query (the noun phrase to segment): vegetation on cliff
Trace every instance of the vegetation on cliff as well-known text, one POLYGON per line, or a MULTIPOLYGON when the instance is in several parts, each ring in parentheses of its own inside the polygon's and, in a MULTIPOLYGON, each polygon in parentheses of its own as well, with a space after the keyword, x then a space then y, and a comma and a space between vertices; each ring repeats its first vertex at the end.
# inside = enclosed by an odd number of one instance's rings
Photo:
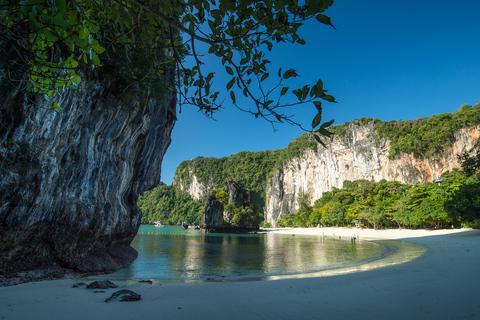
POLYGON ((259 214, 259 207, 251 201, 251 193, 244 188, 237 182, 233 180, 229 180, 223 188, 211 191, 214 195, 216 199, 222 203, 224 207, 224 222, 227 227, 238 227, 242 228, 246 227, 251 228, 257 228, 262 223, 264 218, 263 215, 259 214), (230 198, 234 198, 232 203, 230 198), (226 187, 230 188, 228 191, 226 187), (228 182, 229 186, 226 186, 228 182))
POLYGON ((195 175, 199 182, 206 182, 210 181, 216 189, 222 188, 224 182, 230 179, 236 180, 252 193, 253 202, 260 207, 262 212, 265 202, 266 182, 271 174, 278 166, 293 158, 301 155, 306 148, 316 150, 318 144, 314 139, 311 134, 304 134, 290 143, 287 148, 271 151, 249 152, 240 152, 229 157, 213 158, 198 157, 191 160, 183 161, 177 168, 175 174, 175 183, 183 183, 185 186, 191 183, 190 176, 195 175))
POLYGON ((328 192, 324 192, 321 198, 316 200, 313 207, 308 206, 309 201, 303 197, 298 198, 300 207, 297 212, 288 214, 277 221, 277 226, 291 227, 296 226, 301 227, 322 225, 329 226, 348 226, 354 224, 356 220, 362 221, 365 225, 377 228, 383 227, 432 228, 447 227, 464 225, 474 227, 480 227, 480 165, 478 151, 475 155, 466 154, 459 156, 463 169, 445 173, 441 176, 445 179, 441 185, 430 183, 423 185, 419 183, 412 185, 402 184, 396 181, 389 181, 383 180, 379 182, 365 180, 345 181, 342 189, 335 188, 328 192))
MULTIPOLYGON (((474 157, 465 153, 460 158, 464 164, 470 163, 470 169, 464 165, 462 175, 470 177, 464 180, 460 178, 454 183, 451 175, 457 176, 458 172, 444 174, 445 182, 440 188, 433 184, 411 186, 385 181, 378 182, 362 181, 347 182, 343 189, 335 189, 324 194, 323 200, 318 200, 315 206, 309 209, 305 206, 299 205, 302 209, 301 216, 293 214, 283 217, 278 223, 288 226, 293 225, 299 226, 320 224, 347 225, 356 219, 370 221, 372 225, 383 225, 436 226, 456 223, 461 220, 451 220, 443 208, 434 214, 443 214, 443 218, 438 217, 429 220, 425 218, 426 210, 441 205, 447 195, 452 198, 453 190, 467 184, 473 188, 472 165, 480 162, 480 156, 474 157), (416 206, 422 198, 428 198, 422 206, 416 206), (410 210, 408 215, 402 205, 410 210), (313 215, 304 213, 310 210, 313 215), (378 212, 386 212, 382 216, 378 212), (412 204, 412 197, 416 199, 412 204), (420 198, 417 193, 423 194, 420 198)), ((176 170, 175 183, 190 184, 192 175, 196 176, 199 182, 211 182, 216 190, 221 188, 226 180, 231 179, 238 181, 251 192, 253 201, 263 213, 267 180, 278 166, 303 153, 305 149, 317 150, 318 144, 311 134, 307 133, 300 136, 289 144, 287 148, 278 150, 257 152, 241 152, 228 157, 210 158, 198 157, 192 160, 182 162, 176 170)), ((450 145, 455 131, 466 126, 478 125, 480 121, 480 106, 463 105, 458 111, 450 114, 444 114, 408 121, 396 121, 384 122, 377 119, 363 118, 335 126, 331 130, 340 138, 351 124, 361 126, 373 122, 377 139, 386 138, 390 140, 390 157, 394 157, 401 152, 421 153, 425 156, 442 151, 450 145)))
POLYGON ((439 154, 447 148, 451 146, 456 131, 462 128, 480 124, 480 103, 473 107, 465 103, 460 109, 453 113, 446 113, 425 118, 420 118, 415 120, 401 121, 403 120, 385 122, 376 120, 374 126, 379 138, 387 138, 390 142, 389 158, 396 158, 403 152, 421 154, 426 157, 439 154))
MULTIPOLYGON (((166 225, 179 225, 185 222, 191 225, 200 225, 202 213, 204 209, 205 202, 207 195, 195 202, 188 193, 180 190, 179 186, 162 184, 153 190, 145 193, 139 197, 138 205, 142 212, 141 224, 151 224, 158 220, 166 225)), ((233 204, 229 203, 229 196, 224 187, 210 191, 224 206, 225 211, 227 211, 231 221, 227 221, 228 226, 234 223, 238 225, 260 224, 263 220, 263 216, 259 212, 259 207, 250 201, 249 192, 243 188, 239 192, 238 198, 244 200, 237 204, 233 204)))
POLYGON ((203 201, 194 201, 190 195, 186 192, 181 191, 178 187, 163 184, 150 191, 140 196, 137 203, 142 212, 142 216, 141 223, 146 224, 150 224, 156 221, 159 221, 166 225, 179 225, 185 222, 191 225, 199 225, 203 208, 203 201))
POLYGON ((412 153, 423 156, 428 158, 441 153, 446 149, 451 146, 456 131, 462 128, 480 124, 480 103, 473 107, 468 104, 463 104, 460 109, 453 113, 446 113, 438 115, 433 115, 429 117, 423 117, 413 120, 401 120, 383 121, 366 117, 341 124, 333 126, 329 129, 337 136, 342 136, 351 124, 361 126, 373 122, 376 133, 376 139, 380 139, 384 138, 390 141, 389 158, 393 159, 399 157, 401 153, 412 153))

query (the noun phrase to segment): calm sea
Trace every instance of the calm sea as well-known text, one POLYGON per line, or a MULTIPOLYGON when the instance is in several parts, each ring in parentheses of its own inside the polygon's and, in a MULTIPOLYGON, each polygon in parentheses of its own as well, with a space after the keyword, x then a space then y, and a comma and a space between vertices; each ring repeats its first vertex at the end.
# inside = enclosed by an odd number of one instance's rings
POLYGON ((270 279, 338 270, 346 270, 352 272, 371 268, 378 261, 388 261, 386 265, 393 263, 388 257, 396 257, 392 260, 410 260, 424 252, 421 247, 399 241, 366 241, 362 240, 354 242, 349 239, 341 239, 330 236, 308 236, 276 234, 204 234, 197 230, 191 229, 185 230, 180 227, 167 227, 159 228, 152 226, 142 225, 132 245, 139 253, 137 260, 128 267, 108 276, 111 279, 155 279, 159 281, 240 281, 270 279))

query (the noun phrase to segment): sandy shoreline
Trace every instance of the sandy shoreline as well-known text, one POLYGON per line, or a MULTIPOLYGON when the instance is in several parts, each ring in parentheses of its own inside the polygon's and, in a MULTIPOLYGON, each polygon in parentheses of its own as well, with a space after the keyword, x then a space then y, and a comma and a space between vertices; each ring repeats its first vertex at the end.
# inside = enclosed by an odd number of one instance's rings
POLYGON ((125 289, 132 290, 142 295, 142 300, 137 302, 104 302, 111 294, 120 289, 106 289, 104 293, 96 293, 83 287, 71 288, 74 284, 83 280, 69 279, 22 284, 17 286, 0 288, 0 319, 209 319, 408 319, 449 319, 480 318, 480 230, 365 230, 341 228, 319 228, 297 229, 272 229, 267 232, 350 237, 357 234, 362 239, 400 239, 419 244, 427 248, 428 252, 413 261, 398 265, 373 270, 326 277, 245 282, 215 282, 173 285, 152 285, 144 283, 130 285, 126 282, 115 282, 125 289))

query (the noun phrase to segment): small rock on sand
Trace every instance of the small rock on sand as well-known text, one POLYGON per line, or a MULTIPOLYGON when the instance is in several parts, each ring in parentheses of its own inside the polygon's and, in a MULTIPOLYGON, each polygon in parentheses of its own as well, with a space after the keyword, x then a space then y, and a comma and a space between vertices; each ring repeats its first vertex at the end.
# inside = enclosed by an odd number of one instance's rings
POLYGON ((113 293, 110 298, 106 299, 105 302, 116 301, 126 302, 135 301, 141 300, 141 295, 138 294, 130 290, 120 290, 118 291, 113 293))
POLYGON ((119 286, 108 280, 102 280, 100 281, 95 281, 88 285, 87 288, 90 289, 103 289, 116 288, 119 286))

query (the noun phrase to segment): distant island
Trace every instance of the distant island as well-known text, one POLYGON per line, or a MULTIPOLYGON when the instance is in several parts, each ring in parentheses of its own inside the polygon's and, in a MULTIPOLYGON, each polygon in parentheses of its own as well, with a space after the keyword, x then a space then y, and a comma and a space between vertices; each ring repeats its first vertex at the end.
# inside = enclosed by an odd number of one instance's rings
MULTIPOLYGON (((475 200, 480 193, 478 168, 480 162, 477 151, 480 119, 480 104, 475 106, 463 105, 458 111, 414 120, 384 122, 377 119, 363 118, 332 127, 335 135, 327 144, 326 150, 307 133, 292 141, 286 149, 257 152, 241 152, 229 157, 217 158, 200 157, 181 163, 177 169, 173 185, 162 185, 140 197, 138 204, 143 213, 142 223, 158 220, 166 224, 177 224, 183 221, 193 225, 201 225, 201 219, 208 193, 221 189, 227 180, 232 179, 242 185, 250 192, 253 203, 259 207, 258 216, 262 226, 312 227, 317 226, 353 226, 360 221, 368 228, 437 228, 466 226, 478 228, 480 220, 475 200), (307 173, 292 167, 305 157, 336 157, 336 162, 341 152, 334 149, 349 146, 345 153, 355 150, 357 158, 351 161, 352 166, 359 164, 355 170, 369 178, 361 179, 343 179, 340 185, 331 184, 329 189, 324 188, 319 197, 314 198, 310 189, 287 191, 293 186, 282 180, 283 189, 272 187, 278 176, 292 170, 297 177, 307 173), (284 212, 274 220, 274 225, 266 216, 268 198, 276 197, 284 212), (373 161, 380 168, 361 168, 361 161, 373 161), (389 164, 390 168, 381 167, 382 161, 389 164), (350 141, 356 137, 358 141, 350 141)), ((336 175, 353 171, 346 163, 343 169, 337 169, 336 175)), ((302 183, 316 183, 314 178, 306 178, 302 183)))

